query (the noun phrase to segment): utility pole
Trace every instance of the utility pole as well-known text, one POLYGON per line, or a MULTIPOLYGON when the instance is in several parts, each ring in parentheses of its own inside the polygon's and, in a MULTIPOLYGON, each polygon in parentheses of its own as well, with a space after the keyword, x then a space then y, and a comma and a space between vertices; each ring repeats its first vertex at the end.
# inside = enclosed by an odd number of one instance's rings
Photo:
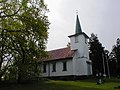
POLYGON ((104 72, 103 76, 106 77, 105 68, 104 56, 103 52, 102 54, 103 64, 103 68, 104 72))
POLYGON ((107 66, 108 76, 110 80, 110 76, 109 65, 107 56, 108 54, 107 53, 106 57, 107 66))

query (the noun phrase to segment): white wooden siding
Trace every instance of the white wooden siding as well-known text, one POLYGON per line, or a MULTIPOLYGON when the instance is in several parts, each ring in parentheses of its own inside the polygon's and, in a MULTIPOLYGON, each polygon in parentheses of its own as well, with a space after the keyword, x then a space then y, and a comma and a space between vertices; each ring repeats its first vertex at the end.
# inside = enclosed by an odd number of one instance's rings
MULTIPOLYGON (((47 68, 46 73, 42 73, 43 78, 44 77, 55 76, 62 76, 73 75, 73 64, 72 59, 68 59, 70 60, 62 60, 56 61, 52 62, 54 61, 50 62, 46 62, 46 70, 47 68), (63 61, 66 61, 67 65, 67 71, 63 71, 63 61), (53 72, 52 69, 52 63, 53 63, 56 62, 56 72, 53 72)), ((43 69, 42 70, 43 72, 43 69)))

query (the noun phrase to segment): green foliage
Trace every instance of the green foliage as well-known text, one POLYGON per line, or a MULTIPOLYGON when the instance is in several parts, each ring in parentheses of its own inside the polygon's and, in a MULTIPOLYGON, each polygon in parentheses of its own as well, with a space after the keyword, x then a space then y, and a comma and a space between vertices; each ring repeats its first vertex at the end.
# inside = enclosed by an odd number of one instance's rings
POLYGON ((42 62, 40 60, 45 57, 47 56, 47 54, 45 50, 46 48, 46 44, 48 36, 49 23, 48 20, 47 16, 45 15, 48 10, 43 0, 12 0, 6 1, 8 0, 4 0, 0 2, 1 7, 0 8, 0 33, 1 31, 0 38, 0 55, 1 59, 0 64, 0 71, 4 71, 4 73, 0 73, 0 77, 1 77, 7 72, 9 72, 10 77, 13 73, 16 80, 17 78, 20 82, 21 79, 31 78, 33 76, 39 76, 38 72, 39 72, 38 66, 39 66, 38 62, 42 62), (7 63, 4 67, 2 66, 5 60, 6 60, 8 64, 7 63))
POLYGON ((114 73, 115 76, 115 72, 119 77, 120 75, 120 41, 119 37, 116 41, 116 45, 113 46, 112 51, 110 55, 110 59, 111 59, 112 64, 111 64, 110 64, 112 68, 111 69, 112 72, 114 73), (113 72, 113 68, 114 68, 114 72, 113 72), (115 64, 113 65, 112 66, 113 63, 115 64))
POLYGON ((92 33, 90 39, 89 45, 91 46, 89 47, 90 53, 90 59, 92 60, 92 64, 93 74, 95 75, 97 75, 95 74, 99 72, 104 73, 103 70, 103 56, 101 56, 105 53, 104 52, 102 45, 99 41, 97 35, 96 35, 92 33))

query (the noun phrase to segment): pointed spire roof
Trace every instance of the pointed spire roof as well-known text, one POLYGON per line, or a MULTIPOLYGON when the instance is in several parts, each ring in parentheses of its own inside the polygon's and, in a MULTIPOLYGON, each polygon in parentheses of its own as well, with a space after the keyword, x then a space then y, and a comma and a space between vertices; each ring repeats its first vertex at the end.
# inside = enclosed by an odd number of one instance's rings
POLYGON ((78 15, 77 14, 76 25, 76 29, 75 34, 83 33, 82 32, 82 30, 80 24, 78 15))
POLYGON ((74 37, 79 35, 83 35, 87 38, 90 38, 83 32, 82 31, 79 20, 78 13, 77 15, 76 23, 75 34, 68 36, 69 38, 74 37))

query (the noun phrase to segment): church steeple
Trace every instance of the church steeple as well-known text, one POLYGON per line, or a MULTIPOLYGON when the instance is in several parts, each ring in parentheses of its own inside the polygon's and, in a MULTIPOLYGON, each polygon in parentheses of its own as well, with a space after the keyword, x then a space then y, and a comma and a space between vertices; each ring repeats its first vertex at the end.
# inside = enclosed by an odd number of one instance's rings
POLYGON ((75 16, 77 16, 76 19, 76 23, 75 34, 68 36, 70 38, 71 48, 70 46, 71 50, 72 50, 76 52, 76 59, 80 59, 84 61, 88 61, 89 59, 88 45, 88 39, 89 37, 83 32, 82 31, 80 24, 78 15, 75 16))
POLYGON ((77 14, 76 25, 76 29, 75 34, 79 34, 83 32, 82 31, 80 24, 78 15, 77 14))
MULTIPOLYGON (((79 17, 78 17, 78 14, 76 15, 77 16, 76 18, 76 28, 75 28, 75 34, 68 36, 70 39, 71 40, 71 50, 78 50, 79 49, 82 54, 81 55, 85 53, 81 52, 81 51, 84 51, 84 50, 81 49, 84 49, 84 47, 88 48, 88 42, 87 39, 89 38, 84 32, 83 33, 80 25, 80 22, 79 22, 79 17)), ((88 57, 88 52, 86 56, 88 57)), ((85 51, 86 53, 87 51, 85 51)), ((87 49, 86 49, 87 50, 87 49)))

